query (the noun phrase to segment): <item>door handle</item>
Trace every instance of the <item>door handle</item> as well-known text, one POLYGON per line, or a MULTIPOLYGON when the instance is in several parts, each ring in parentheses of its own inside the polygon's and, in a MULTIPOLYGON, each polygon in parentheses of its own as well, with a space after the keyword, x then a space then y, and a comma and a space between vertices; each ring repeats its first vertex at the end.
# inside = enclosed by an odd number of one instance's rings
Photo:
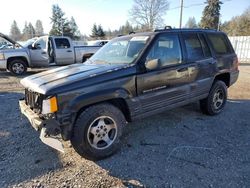
POLYGON ((67 52, 72 52, 72 50, 67 50, 67 52))
POLYGON ((183 67, 185 68, 181 68, 176 71, 178 72, 184 72, 188 70, 188 67, 183 67))
POLYGON ((46 54, 46 52, 41 52, 41 54, 46 54))

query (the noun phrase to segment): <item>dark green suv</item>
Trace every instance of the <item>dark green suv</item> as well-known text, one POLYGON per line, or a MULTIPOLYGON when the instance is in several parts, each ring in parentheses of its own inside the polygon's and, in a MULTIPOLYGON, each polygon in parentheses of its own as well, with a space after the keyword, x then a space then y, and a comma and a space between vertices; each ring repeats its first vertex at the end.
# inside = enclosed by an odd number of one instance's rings
POLYGON ((63 147, 60 139, 70 140, 75 150, 82 156, 96 160, 106 157, 114 153, 119 146, 119 140, 126 123, 196 101, 200 101, 201 111, 209 115, 216 115, 222 111, 227 101, 227 88, 236 82, 239 73, 237 57, 226 35, 222 32, 200 29, 191 30, 181 29, 164 29, 153 32, 133 34, 116 38, 111 41, 102 48, 84 64, 72 65, 47 71, 24 78, 21 82, 25 89, 25 98, 20 101, 20 107, 22 112, 29 120, 35 129, 41 131, 40 137, 43 142, 63 152, 63 147))

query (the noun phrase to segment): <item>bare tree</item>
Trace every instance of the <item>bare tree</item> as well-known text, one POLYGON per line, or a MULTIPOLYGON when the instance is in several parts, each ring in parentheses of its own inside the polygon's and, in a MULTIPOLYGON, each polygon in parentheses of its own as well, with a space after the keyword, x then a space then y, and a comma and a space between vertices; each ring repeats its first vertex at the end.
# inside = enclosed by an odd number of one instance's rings
POLYGON ((134 0, 134 4, 132 8, 129 12, 132 22, 139 25, 144 28, 150 30, 163 25, 163 18, 162 18, 166 13, 169 7, 169 3, 168 0, 134 0))

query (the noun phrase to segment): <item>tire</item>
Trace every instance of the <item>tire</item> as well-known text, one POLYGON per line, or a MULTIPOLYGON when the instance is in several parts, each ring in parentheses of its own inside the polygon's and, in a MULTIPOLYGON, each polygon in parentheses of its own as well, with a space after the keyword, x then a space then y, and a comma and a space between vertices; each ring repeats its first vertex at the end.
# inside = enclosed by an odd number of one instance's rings
POLYGON ((77 119, 73 128, 73 134, 71 140, 72 145, 76 152, 83 157, 92 160, 99 160, 107 157, 111 155, 117 151, 120 145, 120 138, 122 134, 122 130, 126 122, 124 116, 120 110, 114 106, 109 104, 104 103, 102 104, 94 105, 88 108, 81 113, 77 119))
POLYGON ((209 115, 216 115, 220 113, 224 108, 226 104, 227 98, 227 87, 223 81, 215 81, 213 84, 208 96, 208 97, 200 101, 200 108, 203 113, 209 115))
POLYGON ((27 71, 27 66, 26 62, 21 59, 16 59, 12 60, 9 64, 8 69, 12 74, 17 75, 22 75, 26 73, 27 71))

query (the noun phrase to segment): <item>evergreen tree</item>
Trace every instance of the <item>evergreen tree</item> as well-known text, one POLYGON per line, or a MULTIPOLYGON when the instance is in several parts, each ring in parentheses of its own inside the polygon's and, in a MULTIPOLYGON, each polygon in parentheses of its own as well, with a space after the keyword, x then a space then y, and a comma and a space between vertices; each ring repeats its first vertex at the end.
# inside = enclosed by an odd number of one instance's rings
POLYGON ((35 34, 35 30, 33 26, 29 21, 29 23, 25 22, 25 23, 22 36, 22 40, 27 40, 36 36, 35 34))
POLYGON ((59 36, 60 35, 64 35, 64 31, 67 30, 68 30, 68 24, 67 20, 64 16, 65 14, 62 10, 58 5, 52 5, 52 18, 51 16, 50 20, 51 18, 52 28, 49 33, 51 35, 59 36))
POLYGON ((44 35, 44 31, 42 21, 41 20, 37 20, 35 26, 35 30, 36 36, 40 36, 44 35))
POLYGON ((206 28, 213 29, 217 29, 218 27, 220 14, 220 10, 222 2, 219 0, 207 0, 206 4, 207 3, 208 5, 204 8, 203 13, 200 24, 201 27, 206 28))
POLYGON ((105 34, 101 25, 98 25, 97 31, 98 37, 98 39, 105 39, 105 34))
POLYGON ((11 26, 10 33, 10 37, 14 40, 16 41, 21 39, 21 34, 20 29, 19 29, 17 24, 15 20, 14 20, 11 26))
POLYGON ((185 25, 186 28, 197 28, 197 24, 195 18, 193 17, 189 17, 189 18, 186 24, 185 25))
POLYGON ((99 38, 98 37, 98 29, 96 23, 94 23, 91 31, 92 31, 91 37, 95 39, 99 38))
POLYGON ((22 36, 22 40, 28 40, 29 38, 29 30, 28 25, 26 20, 25 23, 24 28, 22 34, 23 32, 22 36))
POLYGON ((133 27, 127 20, 125 24, 126 25, 121 26, 119 30, 120 30, 120 34, 125 35, 129 34, 129 33, 134 31, 133 27))
POLYGON ((35 30, 32 24, 30 23, 32 22, 29 22, 28 27, 29 38, 31 38, 35 37, 35 30))
POLYGON ((72 39, 77 40, 79 40, 81 36, 81 34, 76 23, 74 18, 72 16, 69 22, 69 26, 71 30, 73 37, 72 35, 72 39))

